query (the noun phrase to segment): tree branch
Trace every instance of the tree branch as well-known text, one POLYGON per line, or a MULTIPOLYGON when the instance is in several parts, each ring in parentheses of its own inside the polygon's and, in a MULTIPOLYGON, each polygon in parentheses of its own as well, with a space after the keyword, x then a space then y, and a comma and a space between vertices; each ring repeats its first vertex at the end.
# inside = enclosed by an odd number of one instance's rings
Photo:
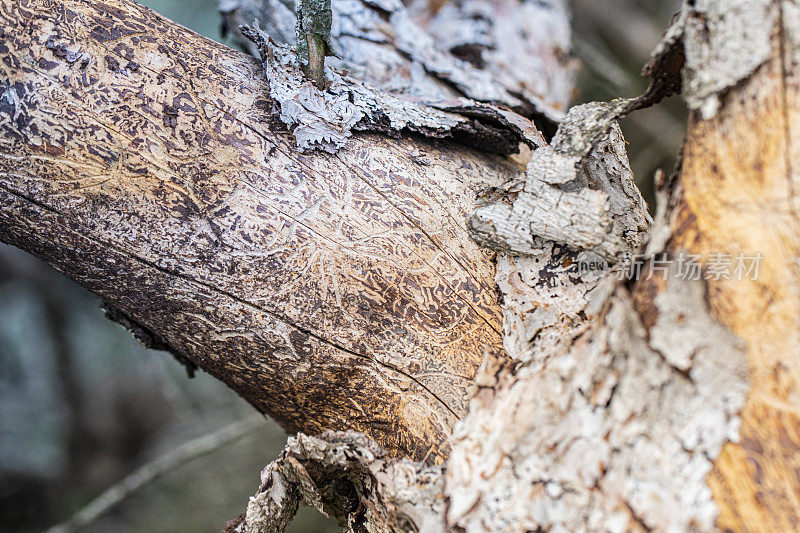
POLYGON ((107 513, 118 504, 146 485, 185 463, 210 453, 254 431, 263 425, 263 419, 256 415, 229 424, 213 432, 188 441, 155 460, 143 465, 93 499, 66 521, 50 528, 47 533, 68 533, 84 529, 107 513))
POLYGON ((259 61, 201 37, 132 2, 4 0, 0 3, 0 73, 0 240, 30 251, 90 290, 177 355, 224 381, 260 410, 274 416, 288 431, 359 430, 394 453, 437 461, 443 458, 450 429, 466 408, 466 392, 484 356, 501 351, 499 308, 494 289, 492 256, 470 241, 463 222, 478 190, 501 183, 518 172, 510 163, 448 144, 359 134, 352 138, 345 153, 298 155, 289 132, 275 119, 259 61))

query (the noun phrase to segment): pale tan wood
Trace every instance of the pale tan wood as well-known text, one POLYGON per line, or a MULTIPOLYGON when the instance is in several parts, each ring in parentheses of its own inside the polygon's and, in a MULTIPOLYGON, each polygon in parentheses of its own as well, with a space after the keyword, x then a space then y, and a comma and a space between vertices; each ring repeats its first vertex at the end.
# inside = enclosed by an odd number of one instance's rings
POLYGON ((750 390, 742 415, 741 442, 727 445, 708 480, 720 510, 718 527, 735 531, 792 531, 800 521, 800 311, 798 257, 800 253, 800 224, 797 188, 800 181, 800 151, 798 123, 800 116, 800 69, 784 32, 774 28, 771 57, 742 84, 723 97, 718 115, 707 121, 695 114, 690 122, 679 181, 683 191, 673 227, 672 250, 684 249, 707 258, 716 253, 762 255, 757 279, 708 280, 708 305, 715 317, 747 343, 750 390))

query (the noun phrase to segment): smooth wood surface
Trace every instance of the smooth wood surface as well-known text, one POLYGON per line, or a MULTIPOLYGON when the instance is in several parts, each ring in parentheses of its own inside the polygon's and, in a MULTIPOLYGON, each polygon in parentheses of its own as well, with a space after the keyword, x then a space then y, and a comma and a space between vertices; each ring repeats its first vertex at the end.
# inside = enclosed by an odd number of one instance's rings
POLYGON ((772 57, 741 85, 733 88, 722 100, 719 113, 708 121, 694 115, 690 121, 680 179, 683 193, 673 227, 672 250, 701 255, 706 264, 716 253, 731 256, 735 268, 737 255, 761 256, 757 278, 708 280, 708 305, 714 316, 747 344, 750 390, 742 413, 741 442, 726 444, 708 480, 720 511, 717 526, 724 531, 792 531, 800 521, 800 312, 798 258, 800 254, 800 219, 797 193, 800 182, 800 66, 791 60, 782 31, 774 30, 772 57))

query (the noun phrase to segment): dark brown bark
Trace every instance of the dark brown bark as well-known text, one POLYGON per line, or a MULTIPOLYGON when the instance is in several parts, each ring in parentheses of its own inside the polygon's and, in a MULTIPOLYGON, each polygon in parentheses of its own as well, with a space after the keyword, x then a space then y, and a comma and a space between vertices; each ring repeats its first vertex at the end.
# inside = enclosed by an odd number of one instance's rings
POLYGON ((344 154, 298 155, 289 132, 276 120, 259 61, 194 34, 131 2, 4 0, 0 5, 2 74, 0 94, 0 239, 35 254, 102 298, 113 315, 154 347, 166 347, 180 359, 221 379, 263 412, 273 415, 289 432, 358 429, 395 453, 438 462, 444 457, 450 428, 465 411, 468 386, 485 355, 501 351, 499 308, 494 289, 492 256, 469 241, 463 224, 477 189, 500 182, 515 170, 498 159, 446 144, 358 135, 344 154))

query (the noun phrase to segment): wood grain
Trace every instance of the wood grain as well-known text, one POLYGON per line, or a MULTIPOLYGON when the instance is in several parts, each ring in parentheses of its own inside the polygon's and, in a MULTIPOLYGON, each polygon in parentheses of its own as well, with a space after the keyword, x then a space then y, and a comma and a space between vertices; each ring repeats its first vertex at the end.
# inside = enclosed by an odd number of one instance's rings
POLYGON ((494 281, 493 256, 469 241, 463 221, 479 189, 507 179, 516 171, 500 159, 442 143, 361 135, 340 154, 296 154, 290 134, 276 119, 258 61, 202 37, 130 1, 47 0, 1 0, 0 17, 0 239, 35 254, 100 297, 151 340, 219 378, 262 411, 274 416, 288 430, 316 434, 326 429, 363 431, 395 454, 439 462, 447 453, 446 439, 455 421, 465 412, 467 390, 484 355, 501 351, 501 322, 494 281))
POLYGON ((786 44, 783 30, 774 29, 771 56, 753 75, 722 98, 719 113, 708 121, 695 114, 690 121, 680 179, 683 192, 673 226, 672 250, 682 249, 708 258, 714 254, 762 254, 757 279, 708 280, 708 304, 715 317, 746 342, 750 372, 750 391, 742 413, 741 442, 725 446, 708 481, 720 510, 718 528, 736 531, 794 531, 800 518, 800 325, 800 282, 797 259, 800 249, 797 188, 800 183, 800 129, 800 71, 786 44))

